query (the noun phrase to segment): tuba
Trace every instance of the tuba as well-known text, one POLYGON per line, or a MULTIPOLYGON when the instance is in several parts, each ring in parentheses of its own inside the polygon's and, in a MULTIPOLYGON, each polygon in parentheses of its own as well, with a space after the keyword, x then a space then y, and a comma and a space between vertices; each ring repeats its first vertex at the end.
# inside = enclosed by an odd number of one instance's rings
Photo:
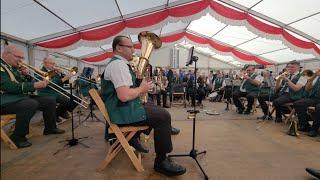
MULTIPOLYGON (((161 47, 162 43, 160 39, 157 35, 153 33, 148 31, 144 31, 144 32, 139 33, 138 37, 139 41, 141 44, 141 55, 139 58, 139 60, 136 69, 136 75, 138 79, 145 79, 143 78, 149 79, 150 77, 150 72, 149 68, 147 68, 149 64, 149 59, 153 49, 157 49, 161 47)), ((145 103, 147 102, 147 93, 140 95, 140 98, 144 104, 145 103)))

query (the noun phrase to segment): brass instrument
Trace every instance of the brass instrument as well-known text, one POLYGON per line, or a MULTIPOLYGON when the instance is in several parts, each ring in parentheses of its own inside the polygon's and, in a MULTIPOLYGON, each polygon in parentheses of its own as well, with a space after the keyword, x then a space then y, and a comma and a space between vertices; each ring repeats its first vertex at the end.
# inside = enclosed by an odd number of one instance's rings
POLYGON ((314 78, 316 76, 316 72, 315 74, 312 70, 307 69, 302 72, 302 76, 306 77, 307 80, 314 78))
MULTIPOLYGON (((49 87, 55 91, 69 99, 70 99, 70 92, 66 90, 57 84, 51 81, 50 80, 52 76, 56 73, 54 71, 44 72, 40 70, 39 69, 27 64, 23 62, 20 62, 19 65, 19 67, 24 67, 33 71, 33 73, 40 77, 49 81, 49 83, 48 87, 49 87), (50 85, 51 84, 53 85, 50 85), (58 90, 59 89, 61 90, 58 90)), ((74 100, 74 102, 81 106, 85 108, 87 108, 88 107, 80 103, 80 102, 83 102, 88 105, 88 104, 90 104, 79 97, 74 95, 72 95, 74 99, 79 99, 77 100, 81 101, 79 102, 74 100)), ((42 80, 33 75, 29 74, 30 76, 36 80, 40 81, 42 80)))
POLYGON ((289 73, 290 72, 286 71, 284 72, 276 77, 275 79, 278 80, 284 79, 282 78, 289 75, 289 73))
MULTIPOLYGON (((144 32, 139 33, 138 37, 139 41, 141 44, 141 55, 139 58, 138 64, 136 70, 136 74, 138 79, 149 79, 150 77, 150 73, 147 67, 149 63, 149 58, 153 50, 153 49, 157 49, 161 47, 162 43, 160 39, 157 35, 153 33, 148 31, 144 31, 144 32)), ((140 98, 144 104, 145 103, 147 102, 147 93, 140 95, 140 98)))
POLYGON ((30 69, 35 73, 47 80, 50 80, 55 74, 55 72, 53 71, 46 72, 42 71, 39 69, 23 62, 19 62, 18 66, 20 67, 18 68, 24 67, 28 69, 30 69))
POLYGON ((56 65, 55 67, 54 65, 55 68, 67 71, 73 74, 73 75, 77 74, 78 70, 78 67, 74 67, 76 66, 70 68, 66 68, 61 66, 56 65))

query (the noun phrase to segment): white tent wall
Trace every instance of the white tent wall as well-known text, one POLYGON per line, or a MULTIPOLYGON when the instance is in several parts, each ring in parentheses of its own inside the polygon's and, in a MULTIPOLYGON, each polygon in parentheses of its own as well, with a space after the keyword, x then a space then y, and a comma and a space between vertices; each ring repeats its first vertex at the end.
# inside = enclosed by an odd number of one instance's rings
POLYGON ((165 67, 170 66, 170 61, 172 58, 170 56, 170 50, 173 48, 169 46, 167 47, 166 47, 156 50, 153 51, 149 59, 150 59, 150 64, 155 67, 156 66, 165 67))

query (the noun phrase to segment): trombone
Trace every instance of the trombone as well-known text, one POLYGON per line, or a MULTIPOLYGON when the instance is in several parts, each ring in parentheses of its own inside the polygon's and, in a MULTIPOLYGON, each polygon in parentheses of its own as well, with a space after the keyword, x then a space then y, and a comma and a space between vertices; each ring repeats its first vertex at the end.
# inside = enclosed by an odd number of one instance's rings
MULTIPOLYGON (((57 84, 49 80, 53 77, 53 76, 55 73, 54 71, 44 72, 34 67, 23 62, 20 62, 19 65, 19 67, 24 67, 33 71, 33 73, 49 81, 49 83, 48 87, 49 87, 67 98, 70 99, 69 95, 72 95, 70 94, 71 93, 57 84), (53 85, 50 85, 51 84, 53 85), (59 89, 61 90, 58 90, 59 89)), ((83 102, 88 105, 89 103, 85 101, 79 97, 75 95, 73 95, 72 94, 73 98, 80 100, 81 101, 79 102, 78 101, 74 100, 73 101, 79 105, 85 108, 87 108, 87 106, 86 106, 81 103, 80 102, 83 102)), ((39 81, 41 81, 42 80, 33 75, 29 74, 30 76, 39 81)))
POLYGON ((75 66, 70 68, 66 68, 61 66, 56 65, 54 66, 57 70, 58 69, 70 72, 72 75, 76 75, 78 71, 78 67, 75 66))

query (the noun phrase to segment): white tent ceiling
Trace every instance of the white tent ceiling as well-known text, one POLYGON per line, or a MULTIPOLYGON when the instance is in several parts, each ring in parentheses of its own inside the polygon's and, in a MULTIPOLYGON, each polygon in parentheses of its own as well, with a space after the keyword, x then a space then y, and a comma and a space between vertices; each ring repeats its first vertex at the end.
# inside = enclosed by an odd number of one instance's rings
MULTIPOLYGON (((193 1, 191 0, 134 0, 96 0, 92 1, 82 0, 1 0, 1 34, 5 33, 25 40, 32 43, 53 38, 83 30, 97 26, 140 15, 181 4, 193 1)), ((196 33, 197 35, 214 40, 221 43, 235 48, 240 51, 256 55, 273 63, 280 63, 287 62, 293 59, 300 59, 319 58, 319 56, 309 53, 301 53, 291 50, 283 41, 264 38, 253 33, 244 26, 236 26, 233 24, 226 24, 219 21, 209 14, 206 14, 198 19, 190 22, 186 19, 182 21, 172 22, 168 22, 165 26, 158 28, 146 27, 145 30, 150 30, 159 35, 165 35, 184 31, 196 33)), ((229 7, 237 8, 262 17, 267 17, 268 21, 259 19, 274 26, 280 25, 290 30, 295 30, 291 34, 303 40, 312 41, 319 47, 320 31, 320 0, 245 0, 218 0, 217 2, 229 7)), ((76 49, 62 52, 77 58, 99 53, 107 50, 111 48, 111 44, 107 43, 101 46, 100 44, 95 47, 88 47, 80 44, 76 49)), ((196 45, 198 50, 203 53, 229 63, 242 65, 246 62, 232 56, 221 55, 209 48, 196 45)), ((192 42, 184 40, 176 43, 182 46, 189 47, 192 42)), ((126 31, 122 32, 130 36, 135 43, 137 40, 137 34, 132 34, 126 31)))

